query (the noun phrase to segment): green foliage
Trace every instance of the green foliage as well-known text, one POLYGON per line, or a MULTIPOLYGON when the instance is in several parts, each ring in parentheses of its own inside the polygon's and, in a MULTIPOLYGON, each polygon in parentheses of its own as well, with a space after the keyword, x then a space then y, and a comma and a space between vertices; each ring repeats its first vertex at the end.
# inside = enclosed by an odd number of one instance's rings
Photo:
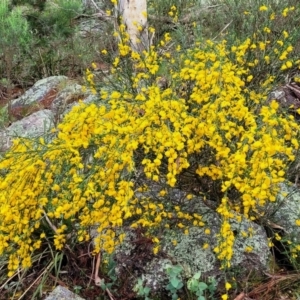
POLYGON ((106 255, 108 257, 104 260, 108 260, 107 261, 104 265, 103 271, 109 278, 109 282, 105 282, 107 281, 104 279, 101 280, 101 285, 100 285, 103 291, 104 291, 107 289, 111 290, 116 286, 118 279, 116 273, 116 263, 114 259, 113 260, 113 255, 106 255))
POLYGON ((29 5, 33 6, 33 7, 38 9, 39 11, 43 11, 45 7, 47 0, 11 0, 11 4, 14 6, 19 5, 29 5))
POLYGON ((25 13, 32 30, 37 35, 37 42, 35 46, 38 50, 38 55, 34 55, 35 63, 34 70, 39 77, 43 77, 60 74, 70 73, 66 75, 80 73, 82 69, 76 65, 80 66, 82 59, 79 57, 85 53, 82 40, 75 37, 77 31, 76 28, 75 17, 81 13, 83 8, 81 0, 71 0, 65 1, 59 0, 57 1, 48 1, 41 9, 30 9, 25 13), (76 70, 72 70, 72 66, 76 68, 76 70))
POLYGON ((74 33, 74 27, 72 21, 74 17, 81 13, 83 9, 82 5, 82 1, 78 0, 69 0, 65 1, 59 0, 48 1, 40 0, 16 0, 11 2, 13 6, 20 7, 24 6, 28 8, 24 10, 24 14, 28 21, 33 32, 38 33, 40 38, 47 37, 52 37, 59 36, 68 37, 74 33))
POLYGON ((3 48, 8 47, 12 48, 13 41, 14 43, 15 41, 17 46, 26 47, 27 44, 30 37, 29 28, 28 24, 25 18, 23 18, 20 8, 16 8, 10 12, 8 4, 10 2, 7 0, 3 0, 0 4, 0 28, 2 35, 0 42, 1 42, 2 50, 3 52, 3 48))
POLYGON ((165 266, 165 270, 168 277, 169 278, 169 282, 166 286, 166 290, 169 291, 170 295, 172 298, 172 300, 176 300, 178 299, 178 295, 177 293, 182 289, 184 285, 183 280, 181 274, 182 270, 183 270, 181 266, 177 265, 176 266, 168 264, 165 266))
POLYGON ((82 1, 78 0, 69 0, 67 1, 57 0, 52 2, 48 2, 43 11, 40 15, 37 15, 39 25, 36 29, 44 35, 54 37, 52 36, 57 36, 68 37, 75 33, 73 19, 77 16, 82 12, 82 1))
POLYGON ((144 280, 141 278, 139 278, 133 289, 133 290, 138 294, 136 295, 144 298, 144 300, 151 300, 151 298, 149 296, 151 292, 151 289, 149 287, 145 286, 144 285, 144 280))
MULTIPOLYGON (((83 5, 81 0, 55 1, 12 1, 12 2, 6 0, 0 2, 1 10, 0 30, 1 34, 0 47, 0 78, 7 78, 10 83, 26 86, 43 77, 60 74, 72 77, 80 76, 92 60, 96 59, 99 45, 99 34, 91 34, 87 37, 83 37, 78 33, 79 19, 77 21, 76 17, 83 12, 83 5)), ((108 27, 104 23, 103 28, 108 27)))
MULTIPOLYGON (((190 293, 187 297, 191 299, 203 300, 214 299, 214 294, 216 290, 217 282, 212 278, 208 278, 208 284, 200 280, 201 276, 201 272, 198 272, 186 282, 183 278, 181 274, 183 269, 180 265, 176 265, 166 264, 164 268, 165 273, 168 279, 168 283, 163 287, 169 294, 170 298, 176 300, 179 298, 179 294, 184 294, 184 290, 185 286, 190 293), (196 296, 198 298, 193 298, 196 296)), ((150 288, 144 284, 145 281, 143 277, 138 279, 133 289, 137 294, 137 296, 141 297, 145 300, 151 300, 152 293, 150 288)), ((156 296, 152 295, 156 300, 156 296)))
POLYGON ((22 62, 22 61, 28 54, 31 45, 33 41, 33 37, 28 23, 23 16, 20 8, 16 8, 12 10, 9 9, 9 0, 4 0, 0 2, 0 30, 1 34, 0 45, 0 78, 5 78, 9 81, 14 77, 16 77, 19 69, 18 65, 22 62))
POLYGON ((197 296, 197 300, 202 300, 213 299, 214 292, 216 291, 216 287, 217 283, 216 282, 213 278, 209 278, 208 280, 208 284, 204 282, 199 281, 201 276, 201 272, 197 272, 193 277, 188 280, 187 285, 187 289, 197 296), (208 299, 205 295, 206 290, 207 291, 209 292, 209 297, 208 299))

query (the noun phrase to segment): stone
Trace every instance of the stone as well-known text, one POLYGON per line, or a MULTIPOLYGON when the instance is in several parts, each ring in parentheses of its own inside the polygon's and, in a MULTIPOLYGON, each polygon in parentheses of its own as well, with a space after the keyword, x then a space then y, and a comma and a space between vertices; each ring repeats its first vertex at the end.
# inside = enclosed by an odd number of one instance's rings
POLYGON ((49 109, 53 100, 55 99, 58 92, 59 85, 66 84, 68 78, 65 76, 51 76, 38 81, 28 90, 20 97, 11 101, 11 102, 8 106, 8 113, 11 120, 19 120, 37 111, 44 109, 49 109))
POLYGON ((76 83, 72 83, 67 85, 62 89, 62 90, 57 93, 54 99, 50 105, 50 108, 54 115, 56 119, 57 120, 61 120, 65 113, 69 112, 72 107, 77 104, 79 100, 84 100, 88 95, 83 93, 82 88, 82 86, 76 83))
MULTIPOLYGON (((183 270, 181 275, 185 279, 189 279, 199 271, 204 278, 212 278, 218 281, 224 273, 220 268, 220 262, 217 258, 213 248, 218 246, 218 235, 220 231, 221 221, 220 217, 211 207, 215 204, 212 202, 208 207, 200 196, 188 201, 193 208, 193 211, 203 216, 203 220, 206 225, 202 227, 190 227, 188 234, 185 234, 182 229, 176 228, 168 229, 164 228, 163 233, 160 237, 161 252, 154 257, 145 245, 149 242, 145 241, 140 245, 137 241, 142 238, 131 230, 126 232, 127 235, 122 245, 119 246, 116 252, 117 272, 121 277, 123 273, 131 274, 130 282, 134 285, 137 284, 139 278, 143 279, 145 285, 155 292, 161 292, 168 280, 167 274, 165 272, 165 266, 169 264, 181 266, 183 270), (143 263, 138 260, 140 253, 143 253, 143 263), (204 230, 208 228, 210 229, 209 235, 204 230)), ((241 221, 231 220, 231 227, 235 235, 235 240, 233 256, 231 263, 231 269, 238 269, 240 278, 245 278, 252 271, 269 271, 269 263, 270 253, 268 243, 268 239, 264 228, 240 215, 241 221)), ((183 192, 176 189, 172 189, 169 194, 171 199, 181 199, 183 192)), ((155 194, 155 187, 149 192, 144 194, 145 197, 149 197, 149 193, 155 194)), ((143 197, 141 192, 137 197, 139 198, 143 197)))
POLYGON ((61 286, 57 286, 45 299, 46 300, 84 300, 84 299, 75 294, 66 288, 61 286))
POLYGON ((71 110, 74 105, 77 105, 79 100, 82 100, 84 103, 89 104, 98 100, 97 96, 93 95, 89 92, 83 93, 82 86, 64 76, 52 76, 38 81, 20 97, 12 101, 8 107, 2 108, 2 113, 5 114, 6 119, 13 121, 10 125, 0 131, 0 153, 6 151, 11 147, 13 138, 22 137, 35 138, 49 133, 49 130, 58 124, 62 120, 63 116, 71 110))
POLYGON ((67 82, 68 78, 65 76, 51 76, 46 78, 45 78, 38 81, 28 90, 20 97, 12 101, 11 106, 12 108, 20 106, 28 105, 42 101, 45 97, 51 90, 56 89, 59 84, 62 84, 67 82))
POLYGON ((46 110, 41 110, 34 113, 26 117, 21 120, 15 122, 5 129, 0 131, 0 152, 5 152, 11 147, 13 139, 20 137, 36 138, 37 137, 44 136, 54 125, 53 121, 54 117, 53 113, 49 110, 45 109, 46 110))
POLYGON ((271 225, 275 228, 283 230, 285 237, 293 242, 293 243, 300 244, 300 226, 296 226, 296 220, 300 220, 300 193, 299 188, 294 185, 287 183, 281 183, 280 186, 280 191, 275 202, 269 204, 266 210, 268 212, 269 218, 272 223, 271 225))

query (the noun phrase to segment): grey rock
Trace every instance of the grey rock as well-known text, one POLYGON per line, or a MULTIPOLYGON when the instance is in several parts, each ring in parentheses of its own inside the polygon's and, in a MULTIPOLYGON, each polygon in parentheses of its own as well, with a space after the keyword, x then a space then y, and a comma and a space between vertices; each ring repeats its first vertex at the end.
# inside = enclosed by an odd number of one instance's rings
POLYGON ((97 11, 98 13, 98 9, 96 8, 103 9, 105 8, 106 1, 103 0, 99 1, 83 0, 82 1, 83 7, 86 9, 91 10, 96 13, 97 11))
POLYGON ((273 91, 269 94, 268 99, 269 101, 273 100, 277 100, 281 101, 279 100, 286 101, 284 100, 285 98, 285 93, 283 89, 278 89, 273 91))
POLYGON ((53 121, 54 114, 49 110, 41 110, 30 115, 30 116, 26 117, 19 121, 14 122, 11 126, 1 131, 0 132, 0 151, 2 152, 7 151, 11 147, 13 139, 18 137, 22 137, 35 138, 44 135, 54 126, 53 121))
POLYGON ((106 35, 107 31, 110 26, 110 24, 108 24, 102 20, 100 19, 87 19, 82 21, 81 21, 78 26, 78 36, 82 38, 85 38, 93 36, 93 37, 102 36, 102 37, 106 35))
POLYGON ((85 300, 69 290, 61 286, 57 286, 45 299, 46 300, 85 300))
POLYGON ((89 104, 98 100, 97 96, 82 91, 82 86, 74 82, 68 80, 68 78, 64 76, 53 76, 37 81, 33 87, 28 90, 20 97, 12 101, 7 112, 12 116, 17 118, 18 120, 14 122, 8 127, 0 131, 0 152, 5 152, 11 147, 13 138, 22 137, 35 138, 47 134, 51 128, 55 126, 62 119, 65 114, 69 112, 74 105, 78 105, 78 101, 81 100, 85 103, 89 104), (46 100, 47 105, 44 104, 46 100), (46 105, 47 109, 44 109, 46 105))
POLYGON ((285 84, 287 85, 278 88, 270 93, 268 97, 268 102, 275 100, 279 103, 281 107, 286 109, 297 110, 300 106, 300 102, 298 98, 299 98, 300 92, 299 88, 297 85, 289 84, 285 84))
POLYGON ((280 184, 280 191, 275 202, 269 204, 267 210, 270 217, 270 221, 276 226, 284 231, 285 237, 296 243, 300 243, 300 227, 296 225, 296 220, 300 220, 300 193, 299 188, 290 184, 286 183, 284 184, 280 184))
POLYGON ((72 107, 77 104, 79 100, 84 100, 87 96, 88 98, 88 94, 84 94, 82 90, 82 86, 76 83, 73 83, 68 85, 60 91, 57 94, 52 102, 50 106, 51 111, 53 112, 56 119, 61 119, 65 113, 69 112, 72 107))
POLYGON ((48 94, 60 84, 66 82, 68 78, 65 76, 52 76, 40 80, 38 81, 28 90, 20 97, 12 101, 10 109, 15 109, 19 107, 28 106, 32 105, 33 104, 41 102, 48 94))
MULTIPOLYGON (((206 205, 201 197, 197 197, 189 201, 195 212, 203 216, 203 220, 206 225, 202 227, 190 227, 187 235, 180 229, 175 228, 169 229, 164 229, 163 234, 160 238, 161 250, 162 255, 153 256, 151 260, 148 255, 148 261, 144 260, 144 265, 136 259, 142 251, 134 241, 139 239, 132 230, 128 232, 123 244, 116 250, 117 273, 122 274, 125 270, 129 270, 132 275, 131 281, 133 285, 137 283, 138 278, 142 278, 145 285, 149 287, 152 291, 161 291, 168 280, 167 274, 164 272, 166 264, 180 265, 183 270, 181 275, 186 279, 190 278, 198 272, 200 272, 204 278, 211 277, 217 280, 222 276, 223 272, 220 268, 220 263, 213 249, 218 246, 218 235, 220 231, 221 220, 218 214, 211 208, 206 205), (205 233, 206 228, 210 228, 210 234, 205 233), (203 249, 205 243, 208 247, 203 249)), ((234 220, 231 221, 231 227, 235 234, 235 241, 233 255, 231 262, 231 267, 239 270, 241 278, 248 275, 250 271, 264 271, 268 270, 269 255, 268 239, 263 228, 247 219, 241 216, 241 222, 234 220), (249 253, 248 249, 253 249, 249 253)), ((183 192, 179 190, 174 189, 169 193, 174 200, 174 196, 181 198, 183 192)), ((149 197, 149 193, 155 193, 153 191, 146 193, 145 197, 149 197)), ((140 193, 137 198, 142 197, 140 193)))

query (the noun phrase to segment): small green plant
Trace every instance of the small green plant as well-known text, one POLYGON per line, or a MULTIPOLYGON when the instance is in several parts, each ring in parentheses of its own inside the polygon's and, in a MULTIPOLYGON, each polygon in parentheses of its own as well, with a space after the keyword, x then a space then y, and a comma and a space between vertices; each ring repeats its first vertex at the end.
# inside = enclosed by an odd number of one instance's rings
POLYGON ((73 289, 75 294, 79 294, 82 289, 82 286, 78 285, 74 285, 76 286, 73 286, 73 289))
POLYGON ((107 255, 107 258, 105 258, 106 263, 103 270, 105 274, 109 277, 110 281, 108 282, 107 282, 103 279, 102 278, 101 283, 100 287, 101 287, 103 291, 106 291, 107 289, 111 290, 112 289, 114 285, 116 285, 118 278, 116 274, 115 267, 116 269, 116 263, 112 255, 107 255))
POLYGON ((169 282, 166 288, 169 291, 172 298, 172 300, 176 300, 179 298, 177 293, 181 290, 184 285, 183 280, 181 274, 182 270, 183 270, 181 266, 180 265, 176 265, 174 266, 170 264, 168 264, 165 266, 166 274, 167 274, 169 278, 169 282))
POLYGON ((12 10, 9 9, 9 0, 3 0, 0 4, 0 30, 1 34, 0 45, 0 79, 5 77, 9 83, 13 77, 14 80, 20 71, 19 69, 19 65, 28 55, 28 50, 33 41, 33 36, 30 30, 29 25, 27 21, 22 15, 21 9, 17 7, 12 10))
POLYGON ((144 280, 141 278, 139 278, 138 281, 134 287, 133 291, 134 290, 136 292, 138 296, 144 297, 145 300, 151 300, 151 298, 149 297, 151 289, 149 287, 145 286, 144 285, 144 280))
POLYGON ((201 272, 197 272, 193 277, 188 280, 187 285, 188 290, 190 291, 197 296, 197 300, 204 300, 208 299, 205 296, 205 291, 207 291, 209 292, 209 296, 212 297, 216 289, 216 282, 214 278, 209 278, 208 283, 208 284, 204 282, 199 281, 199 280, 201 276, 201 272))

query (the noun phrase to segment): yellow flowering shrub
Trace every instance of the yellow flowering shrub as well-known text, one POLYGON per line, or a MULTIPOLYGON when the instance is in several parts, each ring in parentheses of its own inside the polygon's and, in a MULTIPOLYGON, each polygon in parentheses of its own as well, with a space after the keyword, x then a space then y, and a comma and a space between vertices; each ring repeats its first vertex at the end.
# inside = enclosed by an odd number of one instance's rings
MULTIPOLYGON (((189 226, 204 226, 201 216, 187 212, 183 204, 164 200, 168 187, 176 187, 181 175, 193 165, 193 177, 213 182, 218 190, 218 197, 212 200, 216 202, 217 212, 222 219, 222 225, 218 236, 219 244, 214 250, 224 267, 229 267, 233 252, 234 236, 229 220, 236 218, 237 212, 254 221, 261 216, 263 207, 270 201, 275 201, 279 183, 284 182, 287 165, 295 159, 294 151, 298 149, 297 135, 299 128, 293 117, 282 113, 276 101, 266 102, 266 95, 252 89, 253 68, 258 62, 246 60, 247 55, 255 50, 253 42, 249 39, 230 48, 225 41, 215 42, 211 41, 199 42, 185 52, 178 47, 178 56, 163 55, 153 46, 149 52, 138 53, 132 52, 126 39, 119 43, 120 56, 116 57, 111 71, 115 89, 106 88, 97 93, 97 85, 92 71, 87 70, 87 80, 93 92, 99 94, 99 105, 81 103, 71 110, 53 132, 52 139, 41 138, 37 141, 21 139, 15 140, 13 147, 0 162, 1 181, 0 186, 0 255, 9 254, 9 276, 20 266, 30 267, 32 253, 39 248, 46 238, 52 238, 56 249, 61 250, 70 237, 76 237, 79 242, 90 239, 90 227, 97 227, 98 236, 95 240, 94 253, 103 250, 111 254, 124 237, 118 229, 125 225, 134 228, 141 226, 154 234, 156 228, 174 226, 187 230, 189 226), (153 183, 161 185, 160 197, 137 197, 139 193, 151 188, 153 183), (169 84, 165 87, 161 86, 162 68, 169 84)), ((261 80, 267 90, 272 81, 267 73, 261 80)), ((154 253, 159 251, 158 239, 154 237, 154 253)), ((170 36, 165 34, 162 47, 170 41, 170 36)), ((190 191, 186 193, 186 201, 193 197, 190 191)), ((256 56, 260 63, 266 56, 256 56)), ((257 51, 268 46, 260 44, 257 51)))

